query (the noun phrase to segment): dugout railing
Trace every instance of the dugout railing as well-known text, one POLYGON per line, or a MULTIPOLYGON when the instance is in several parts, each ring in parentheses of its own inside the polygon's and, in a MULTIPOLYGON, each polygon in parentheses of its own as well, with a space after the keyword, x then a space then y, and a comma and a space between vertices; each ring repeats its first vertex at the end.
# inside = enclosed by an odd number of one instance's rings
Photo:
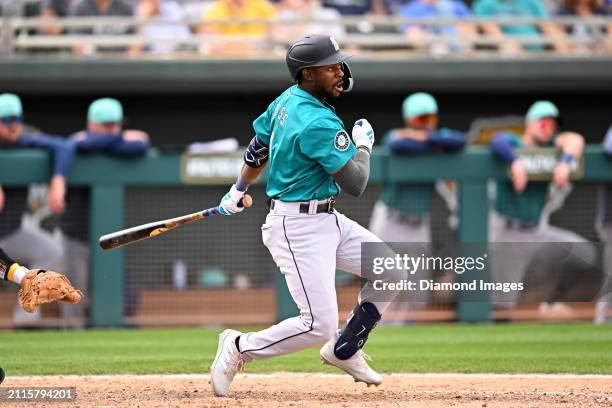
MULTIPOLYGON (((98 246, 98 236, 127 227, 124 223, 124 215, 126 190, 134 187, 147 187, 152 189, 155 198, 155 187, 184 187, 181 177, 181 155, 177 153, 165 153, 153 150, 144 158, 136 160, 124 160, 100 156, 78 156, 68 179, 71 187, 84 186, 89 187, 89 244, 91 249, 90 306, 90 323, 94 326, 121 326, 124 322, 124 276, 125 249, 103 252, 98 246)), ((442 156, 437 156, 425 154, 408 158, 394 156, 381 147, 373 155, 370 183, 375 184, 386 182, 405 183, 424 182, 442 179, 452 179, 458 182, 459 212, 459 225, 457 239, 460 243, 486 243, 489 203, 487 192, 487 180, 507 177, 506 166, 494 158, 487 147, 472 147, 463 152, 442 156)), ((50 157, 44 152, 32 150, 0 151, 0 184, 6 187, 26 186, 31 183, 43 183, 49 180, 51 165, 50 157)), ((599 145, 587 145, 585 152, 583 178, 576 183, 599 183, 612 182, 612 159, 605 155, 599 145)), ((491 319, 490 302, 463 301, 458 297, 456 315, 458 321, 486 321, 491 319)), ((279 285, 276 317, 281 318, 293 313, 294 307, 284 287, 279 285)), ((265 212, 265 201, 260 199, 255 205, 265 212)), ((206 234, 205 225, 195 233, 206 234)), ((238 217, 249 217, 246 213, 238 217)), ((158 194, 165 194, 161 188, 158 194)), ((171 240, 171 232, 166 239, 171 240)))

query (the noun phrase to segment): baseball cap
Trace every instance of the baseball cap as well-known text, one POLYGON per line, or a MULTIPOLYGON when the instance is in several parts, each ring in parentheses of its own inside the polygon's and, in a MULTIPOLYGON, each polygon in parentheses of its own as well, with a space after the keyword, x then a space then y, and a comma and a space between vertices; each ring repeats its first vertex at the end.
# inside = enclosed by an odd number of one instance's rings
POLYGON ((5 93, 0 95, 0 117, 17 116, 22 116, 22 106, 20 98, 14 94, 5 93))
POLYGON ((415 117, 427 114, 438 114, 438 108, 437 103, 434 97, 427 93, 419 92, 410 95, 403 101, 402 110, 404 119, 411 119, 415 117))
POLYGON ((123 118, 123 109, 121 104, 118 100, 111 98, 102 98, 91 103, 88 110, 88 121, 98 123, 106 123, 121 122, 123 118))
POLYGON ((528 123, 544 118, 551 117, 559 119, 559 111, 557 107, 553 103, 549 101, 538 101, 532 104, 527 113, 525 121, 528 123))

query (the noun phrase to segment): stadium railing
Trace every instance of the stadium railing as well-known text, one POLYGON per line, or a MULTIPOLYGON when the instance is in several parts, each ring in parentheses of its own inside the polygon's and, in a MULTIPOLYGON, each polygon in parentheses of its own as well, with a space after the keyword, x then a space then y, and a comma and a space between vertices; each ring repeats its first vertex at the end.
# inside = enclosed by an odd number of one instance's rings
MULTIPOLYGON (((516 50, 512 51, 505 47, 510 42, 531 48, 526 52, 520 52, 521 56, 555 54, 553 45, 566 45, 574 47, 571 53, 592 56, 612 53, 612 17, 557 17, 549 19, 520 18, 416 19, 405 19, 397 17, 344 17, 336 23, 347 32, 336 38, 339 42, 362 53, 403 52, 407 50, 430 53, 438 56, 483 54, 516 55, 516 50), (492 23, 502 26, 549 25, 572 29, 576 34, 544 35, 513 35, 489 36, 480 34, 472 38, 452 34, 442 34, 435 30, 431 36, 420 38, 408 37, 401 33, 403 26, 428 26, 438 28, 454 26, 460 23, 477 25, 492 23)), ((282 54, 291 40, 274 34, 274 30, 268 30, 268 34, 262 37, 235 35, 198 34, 194 31, 198 26, 207 25, 242 24, 262 24, 270 28, 296 26, 314 23, 329 24, 329 21, 303 20, 284 22, 256 19, 204 20, 190 18, 182 20, 142 19, 127 17, 74 17, 51 19, 43 18, 1 17, 0 22, 0 54, 10 55, 37 51, 63 55, 73 54, 72 48, 84 44, 96 47, 121 47, 162 45, 177 48, 175 54, 213 57, 218 54, 211 51, 211 47, 229 42, 242 44, 261 56, 273 56, 282 54), (183 25, 191 28, 191 34, 183 38, 152 39, 142 34, 85 35, 69 33, 74 29, 117 30, 135 30, 148 24, 183 25), (56 35, 44 35, 40 30, 46 27, 57 27, 70 34, 56 35)), ((105 52, 95 55, 99 57, 110 56, 115 57, 122 54, 105 52)))
MULTIPOLYGON (((161 188, 185 187, 181 174, 181 155, 177 153, 161 153, 153 149, 146 158, 130 161, 101 156, 78 157, 69 177, 69 186, 87 186, 90 190, 89 234, 90 238, 91 292, 90 323, 95 326, 116 326, 124 324, 124 289, 125 253, 123 249, 106 252, 101 251, 98 246, 98 236, 130 226, 124 224, 124 213, 126 209, 126 189, 138 187, 154 188, 154 194, 163 195, 161 188)), ((377 184, 386 182, 403 183, 427 182, 443 179, 452 179, 458 181, 459 205, 459 226, 457 240, 461 243, 487 243, 487 232, 489 205, 487 190, 487 180, 507 178, 507 170, 504 164, 495 159, 487 147, 472 147, 463 152, 446 156, 422 155, 409 158, 393 156, 383 148, 377 149, 373 157, 370 183, 377 184)), ((26 186, 32 183, 45 183, 50 177, 51 161, 46 153, 34 150, 0 151, 0 184, 4 186, 26 186)), ((585 152, 583 178, 577 183, 612 182, 612 159, 606 156, 599 145, 588 145, 585 152)), ((459 321, 485 321, 491 318, 490 302, 463 301, 458 298, 456 316, 459 321)), ((293 307, 285 288, 279 286, 277 297, 277 317, 281 318, 290 313, 293 307)), ((265 213, 263 199, 255 204, 265 213)), ((206 232, 197 229, 195 237, 206 232)), ((219 194, 209 198, 214 201, 219 194)), ((166 242, 172 242, 170 236, 166 242)), ((226 181, 231 182, 231 176, 226 181)))

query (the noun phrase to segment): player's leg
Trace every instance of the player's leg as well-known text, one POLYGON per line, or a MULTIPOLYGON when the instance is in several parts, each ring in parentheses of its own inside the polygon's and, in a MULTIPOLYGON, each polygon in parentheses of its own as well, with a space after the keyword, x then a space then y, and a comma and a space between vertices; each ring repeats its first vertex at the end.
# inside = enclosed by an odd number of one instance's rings
POLYGON ((241 333, 234 331, 226 331, 222 333, 219 351, 211 370, 211 381, 216 395, 226 395, 236 370, 247 361, 264 359, 294 352, 323 343, 333 336, 338 326, 338 314, 335 290, 335 251, 339 241, 340 234, 335 217, 327 214, 296 216, 268 215, 266 222, 262 227, 262 239, 284 277, 292 297, 300 311, 300 315, 283 321, 271 327, 257 332, 241 333))
POLYGON ((580 278, 576 273, 595 267, 598 262, 598 252, 595 246, 580 235, 572 231, 549 225, 544 226, 537 231, 537 241, 545 243, 539 252, 539 256, 558 264, 548 268, 559 275, 553 277, 548 273, 551 290, 546 302, 541 305, 541 311, 550 317, 570 317, 574 314, 570 306, 562 302, 568 291, 580 278))
POLYGON ((612 322, 612 251, 612 226, 609 225, 601 229, 600 237, 604 244, 604 255, 603 260, 604 276, 602 280, 602 289, 600 292, 601 296, 598 301, 594 318, 594 322, 597 324, 601 324, 607 322, 612 322))
MULTIPOLYGON (((500 283, 511 282, 522 282, 534 256, 538 252, 537 243, 533 243, 535 230, 524 230, 508 227, 506 218, 500 216, 495 212, 491 212, 489 219, 489 261, 491 281, 500 283)), ((501 291, 496 291, 491 294, 491 300, 495 309, 505 311, 514 309, 519 299, 520 292, 512 291, 505 293, 501 291)))
MULTIPOLYGON (((409 220, 407 216, 402 216, 398 211, 391 208, 381 201, 375 203, 370 222, 369 230, 384 242, 393 243, 431 243, 431 236, 430 219, 428 215, 418 219, 409 220)), ((406 322, 405 312, 409 310, 413 311, 422 309, 429 298, 429 294, 424 291, 402 292, 395 301, 387 307, 387 314, 382 323, 389 324, 396 324, 406 322)), ((431 273, 422 269, 417 275, 422 279, 430 279, 431 273)), ((419 248, 419 254, 423 253, 427 256, 431 252, 428 244, 424 249, 419 248)))
POLYGON ((300 315, 286 320, 263 331, 244 334, 240 339, 240 351, 245 358, 256 360, 289 353, 323 343, 333 335, 338 326, 338 314, 335 290, 335 249, 338 244, 340 233, 334 217, 326 214, 303 216, 269 216, 266 223, 262 228, 263 239, 273 258, 285 278, 291 295, 300 311, 300 315))
MULTIPOLYGON (((369 385, 379 385, 382 381, 382 377, 368 366, 362 350, 370 334, 395 296, 397 292, 381 294, 373 289, 371 282, 367 282, 362 289, 356 306, 349 316, 346 326, 324 345, 320 353, 324 362, 336 366, 351 375, 357 381, 362 381, 369 385)), ((340 242, 336 252, 336 259, 338 268, 361 277, 361 243, 366 242, 382 242, 378 237, 363 227, 339 213, 335 213, 341 232, 340 242)), ((391 271, 380 276, 382 281, 399 281, 402 277, 398 273, 404 274, 404 271, 391 271)), ((386 253, 380 255, 392 257, 396 254, 389 247, 386 253)))

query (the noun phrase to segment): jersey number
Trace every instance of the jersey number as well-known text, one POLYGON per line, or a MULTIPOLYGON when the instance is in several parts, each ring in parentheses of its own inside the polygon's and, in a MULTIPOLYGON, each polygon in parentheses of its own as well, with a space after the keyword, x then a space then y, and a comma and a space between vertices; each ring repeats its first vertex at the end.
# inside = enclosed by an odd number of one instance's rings
POLYGON ((274 115, 279 121, 280 125, 283 126, 285 122, 288 118, 288 114, 285 107, 283 106, 279 112, 280 105, 278 105, 275 110, 274 115))

